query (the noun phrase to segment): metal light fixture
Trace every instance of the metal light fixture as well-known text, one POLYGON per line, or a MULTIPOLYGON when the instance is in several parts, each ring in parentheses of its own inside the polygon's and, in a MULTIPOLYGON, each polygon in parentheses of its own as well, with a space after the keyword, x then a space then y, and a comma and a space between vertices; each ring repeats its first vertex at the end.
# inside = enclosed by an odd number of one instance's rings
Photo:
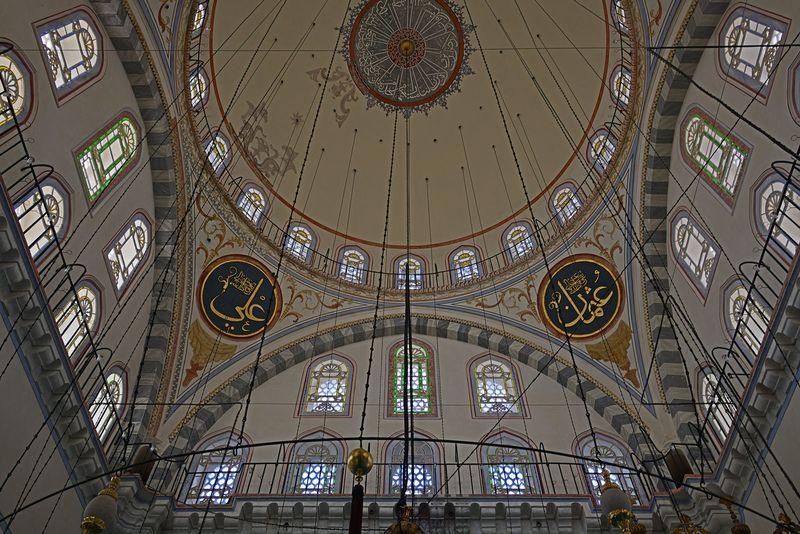
POLYGON ((356 448, 349 454, 347 462, 348 469, 356 477, 356 483, 353 488, 352 495, 350 520, 348 530, 349 534, 360 534, 362 525, 363 515, 363 505, 364 489, 361 483, 364 477, 370 472, 374 465, 374 461, 369 451, 362 448, 356 448))
POLYGON ((731 517, 733 524, 731 528, 731 534, 751 534, 751 530, 749 526, 743 523, 739 522, 738 518, 732 507, 732 502, 724 498, 721 502, 728 510, 731 517))
POLYGON ((679 514, 679 518, 681 522, 681 526, 676 528, 672 532, 672 534, 711 534, 710 532, 700 527, 695 526, 687 515, 683 514, 679 514))
POLYGON ((632 528, 635 524, 635 516, 632 511, 631 499, 629 495, 625 492, 615 483, 611 479, 611 475, 609 471, 604 468, 602 475, 604 479, 604 483, 601 489, 600 503, 602 512, 608 519, 611 525, 622 530, 626 534, 631 534, 632 528))
POLYGON ((401 503, 399 507, 399 521, 390 526, 385 532, 385 534, 424 534, 422 530, 411 520, 413 510, 411 506, 406 506, 401 503))
POLYGON ((118 514, 117 509, 118 489, 120 481, 119 477, 114 475, 107 486, 98 492, 98 494, 89 502, 84 510, 83 517, 80 527, 83 534, 99 534, 110 531, 117 519, 118 514))

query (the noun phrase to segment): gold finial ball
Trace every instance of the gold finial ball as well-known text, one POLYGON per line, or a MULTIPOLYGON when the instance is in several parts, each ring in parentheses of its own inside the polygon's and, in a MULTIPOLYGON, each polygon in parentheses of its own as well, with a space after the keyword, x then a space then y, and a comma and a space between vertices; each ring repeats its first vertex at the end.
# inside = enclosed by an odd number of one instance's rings
POLYGON ((732 526, 731 531, 732 534, 751 534, 751 529, 746 524, 738 523, 737 523, 732 526))
POLYGON ((349 454, 347 462, 348 468, 352 474, 358 477, 362 477, 368 474, 372 468, 374 463, 370 452, 362 448, 356 448, 349 454))
POLYGON ((415 49, 415 45, 413 41, 409 39, 405 39, 400 42, 399 47, 400 54, 406 57, 410 56, 414 53, 415 49))

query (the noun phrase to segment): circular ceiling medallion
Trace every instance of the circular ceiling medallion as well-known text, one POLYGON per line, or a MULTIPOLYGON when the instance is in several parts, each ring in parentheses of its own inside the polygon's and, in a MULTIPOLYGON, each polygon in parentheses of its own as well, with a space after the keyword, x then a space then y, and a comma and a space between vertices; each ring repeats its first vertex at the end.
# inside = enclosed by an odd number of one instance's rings
POLYGON ((348 40, 345 54, 354 82, 366 96, 370 105, 380 105, 389 111, 400 109, 407 111, 428 109, 435 104, 445 105, 447 95, 459 89, 461 77, 471 72, 465 63, 470 50, 466 35, 471 29, 462 23, 460 9, 448 0, 365 0, 360 6, 355 8, 349 25, 345 30, 348 40))
POLYGON ((239 255, 228 255, 215 260, 202 273, 197 290, 197 304, 203 319, 215 331, 230 338, 245 339, 259 335, 273 324, 278 317, 281 306, 281 293, 273 274, 262 264, 251 257, 239 255))
POLYGON ((589 339, 600 335, 613 326, 618 319, 624 303, 624 287, 613 265, 601 257, 589 254, 579 254, 564 259, 550 269, 551 276, 546 276, 539 288, 538 301, 540 315, 547 328, 561 337, 569 335, 571 339, 589 339))

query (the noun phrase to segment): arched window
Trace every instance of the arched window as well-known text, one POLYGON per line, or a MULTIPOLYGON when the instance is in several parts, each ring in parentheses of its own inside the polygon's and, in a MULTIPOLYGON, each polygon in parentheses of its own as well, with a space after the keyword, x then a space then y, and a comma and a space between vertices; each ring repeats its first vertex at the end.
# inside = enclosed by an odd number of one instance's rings
POLYGON ((124 114, 115 120, 88 143, 76 152, 76 159, 82 175, 83 181, 89 200, 93 201, 97 200, 108 186, 125 175, 131 170, 138 159, 141 151, 139 140, 139 129, 131 115, 124 114))
POLYGON ((63 238, 69 216, 69 199, 67 194, 57 181, 50 179, 43 180, 39 188, 33 188, 15 203, 14 210, 33 259, 37 259, 55 240, 63 238))
POLYGON ((90 334, 94 332, 98 323, 99 307, 99 293, 86 282, 82 282, 76 288, 74 293, 70 291, 67 295, 67 302, 58 309, 55 316, 62 342, 69 356, 75 356, 83 346, 90 334))
POLYGON ((395 261, 396 283, 398 289, 406 289, 406 277, 408 277, 408 285, 410 290, 418 290, 423 288, 423 263, 421 259, 413 256, 404 256, 395 261))
POLYGON ((779 173, 772 173, 765 178, 756 189, 755 194, 756 207, 755 220, 760 235, 765 239, 771 233, 771 242, 778 245, 779 250, 786 260, 790 260, 794 257, 800 242, 800 190, 792 184, 787 184, 785 179, 779 173))
POLYGON ((575 189, 572 184, 566 184, 555 192, 551 198, 551 203, 554 214, 562 226, 577 215, 582 206, 582 202, 575 189))
POLYGON ((538 485, 535 462, 533 454, 530 450, 526 450, 528 444, 505 433, 501 433, 487 440, 483 447, 483 458, 485 482, 487 493, 495 495, 521 495, 534 493, 538 492, 538 485))
POLYGON ((735 282, 726 291, 725 314, 729 331, 732 335, 736 333, 736 342, 744 350, 748 350, 754 355, 758 354, 763 341, 769 328, 770 317, 765 307, 756 294, 755 290, 751 291, 749 297, 747 288, 739 282, 735 282), (741 341, 745 342, 743 347, 741 341))
POLYGON ((701 174, 706 182, 718 193, 728 205, 732 206, 737 190, 750 150, 743 142, 726 133, 728 129, 716 122, 699 109, 694 109, 688 114, 681 130, 682 142, 682 153, 688 165, 696 172, 701 174))
POLYGON ((197 448, 205 452, 195 455, 190 463, 186 478, 185 488, 183 492, 185 505, 198 505, 202 504, 221 505, 227 504, 236 491, 238 478, 245 460, 245 449, 236 449, 214 450, 233 446, 238 440, 231 435, 225 433, 197 448))
POLYGON ((606 130, 599 130, 591 137, 588 149, 588 157, 589 161, 595 168, 598 172, 605 172, 612 160, 616 148, 617 140, 606 130))
POLYGON ((347 361, 332 355, 328 355, 316 360, 308 369, 304 387, 304 396, 302 406, 302 413, 313 415, 348 415, 350 402, 351 366, 347 361))
POLYGON ((632 86, 632 78, 631 71, 627 68, 619 65, 612 74, 611 79, 611 93, 613 98, 623 109, 627 108, 630 102, 632 86))
POLYGON ((791 66, 788 78, 789 87, 788 102, 792 117, 800 125, 800 57, 798 57, 791 66))
POLYGON ((474 361, 471 366, 471 376, 475 397, 474 410, 475 416, 483 416, 490 415, 495 417, 499 415, 512 416, 522 414, 521 404, 514 370, 510 364, 497 356, 488 355, 474 361))
POLYGON ((78 89, 87 87, 90 82, 97 79, 102 69, 105 46, 93 18, 84 9, 77 9, 67 14, 35 26, 51 83, 57 102, 61 103, 69 97, 75 95, 78 89))
POLYGON ((150 235, 150 224, 143 215, 135 215, 131 221, 115 239, 111 247, 106 252, 107 262, 118 293, 125 288, 142 265, 142 261, 148 253, 151 240, 150 235))
POLYGON ((339 254, 339 269, 338 276, 346 281, 359 284, 365 283, 368 266, 368 258, 366 253, 361 249, 354 247, 344 247, 339 254))
POLYGON ((516 223, 507 229, 504 235, 505 247, 510 258, 513 261, 526 256, 535 249, 535 243, 531 235, 532 233, 530 227, 527 223, 516 223))
POLYGON ((619 32, 623 34, 629 34, 630 28, 629 18, 622 2, 622 0, 612 0, 611 11, 612 19, 619 32))
POLYGON ((303 436, 303 439, 320 438, 320 441, 311 441, 298 443, 292 452, 287 472, 286 487, 287 493, 314 495, 326 495, 338 493, 341 483, 341 474, 344 455, 342 446, 338 440, 324 432, 317 432, 310 435, 303 436))
POLYGON ((109 436, 117 421, 121 417, 122 409, 122 404, 125 398, 125 382, 123 373, 121 369, 112 369, 106 377, 105 382, 101 382, 100 386, 96 393, 89 407, 89 412, 99 439, 103 441, 109 436))
POLYGON ((453 283, 457 283, 467 281, 476 278, 480 276, 479 255, 477 249, 470 247, 463 247, 450 254, 450 263, 453 283))
POLYGON ((671 226, 672 236, 671 235, 672 250, 679 265, 700 293, 705 297, 708 291, 718 259, 719 247, 686 211, 680 211, 674 219, 671 226))
POLYGON ((211 167, 215 174, 220 175, 228 165, 231 159, 230 144, 226 137, 220 132, 214 132, 204 143, 205 152, 211 167))
POLYGON ((316 242, 316 237, 309 227, 298 223, 293 223, 290 227, 287 233, 284 248, 288 253, 304 262, 310 261, 310 254, 314 247, 316 242))
MULTIPOLYGON (((412 445, 413 451, 413 464, 408 465, 406 472, 408 495, 431 495, 438 490, 438 478, 436 470, 437 458, 435 446, 431 442, 415 440, 412 445)), ((386 479, 388 483, 387 493, 397 495, 402 492, 404 475, 403 470, 403 461, 405 449, 404 444, 400 439, 392 442, 387 451, 387 470, 386 479)), ((408 459, 410 464, 412 456, 409 450, 408 459)))
POLYGON ((191 31, 192 33, 192 38, 198 37, 203 31, 208 11, 207 0, 200 0, 195 11, 192 21, 191 31))
POLYGON ((392 349, 390 355, 389 416, 397 416, 405 414, 405 405, 408 404, 409 412, 420 415, 436 415, 437 409, 435 395, 435 381, 432 350, 418 343, 411 344, 410 372, 407 371, 405 346, 401 342, 392 349), (405 385, 409 393, 407 402, 405 385))
POLYGON ((631 457, 624 445, 616 440, 604 435, 597 433, 583 437, 578 443, 576 454, 585 457, 600 460, 596 462, 584 460, 584 469, 588 488, 595 499, 599 500, 601 493, 601 489, 605 482, 602 473, 604 469, 608 470, 612 481, 633 498, 637 504, 642 504, 643 492, 632 476, 630 471, 616 466, 622 465, 632 467, 631 457))
POLYGON ((249 185, 244 188, 237 202, 237 206, 248 219, 256 225, 260 224, 262 217, 266 214, 268 205, 266 196, 261 189, 253 185, 249 185))
POLYGON ((719 382, 717 375, 709 369, 703 369, 700 388, 702 401, 705 409, 705 413, 711 426, 717 434, 720 441, 724 443, 733 427, 734 419, 736 408, 729 394, 719 382))
POLYGON ((781 54, 781 46, 788 28, 788 21, 775 18, 750 7, 740 6, 731 13, 719 34, 719 60, 723 73, 755 93, 761 93, 766 96, 773 71, 781 54))
POLYGON ((197 110, 201 108, 207 103, 209 94, 209 81, 204 69, 198 68, 191 73, 189 79, 189 92, 191 104, 193 109, 197 110))
MULTIPOLYGON (((23 59, 17 52, 12 50, 0 55, 0 108, 0 135, 14 127, 14 114, 19 124, 24 124, 30 116, 33 97, 33 79, 31 70, 23 59), (9 108, 9 99, 11 103, 9 108)), ((0 50, 10 45, 0 40, 0 50)))

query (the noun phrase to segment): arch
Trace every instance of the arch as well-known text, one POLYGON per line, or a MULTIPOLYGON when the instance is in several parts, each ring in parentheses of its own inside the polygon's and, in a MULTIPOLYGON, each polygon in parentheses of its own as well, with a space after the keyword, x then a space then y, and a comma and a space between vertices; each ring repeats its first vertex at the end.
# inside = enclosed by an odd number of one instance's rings
POLYGON ((714 432, 714 437, 719 443, 724 444, 733 428, 734 416, 738 410, 731 397, 723 385, 719 383, 719 379, 715 371, 708 366, 698 369, 698 395, 702 402, 700 409, 702 418, 707 418, 710 425, 714 432))
POLYGON ((550 204, 553 214, 561 225, 564 226, 577 215, 583 204, 574 184, 571 182, 566 182, 553 193, 550 200, 550 204))
POLYGON ((587 146, 587 158, 590 164, 593 165, 594 169, 601 174, 605 173, 612 161, 617 145, 617 140, 607 129, 600 129, 592 135, 587 146))
POLYGON ((710 237, 705 229, 697 223, 687 211, 681 209, 673 218, 670 226, 671 240, 671 249, 676 261, 685 275, 703 299, 707 297, 708 293, 718 260, 719 252, 719 246, 710 237))
POLYGON ((415 417, 424 416, 436 417, 438 413, 438 405, 435 357, 434 351, 429 345, 418 340, 411 340, 410 375, 406 380, 405 362, 407 357, 403 340, 394 344, 389 350, 389 365, 387 409, 389 417, 404 416, 406 403, 415 417), (406 402, 405 383, 411 392, 406 402))
POLYGON ((475 246, 461 246, 455 250, 449 255, 448 260, 451 271, 451 281, 455 284, 471 280, 480 277, 482 273, 480 251, 475 246))
POLYGON ((607 469, 610 473, 611 480, 633 498, 641 505, 645 494, 640 483, 631 475, 631 471, 618 468, 613 465, 625 465, 632 468, 636 467, 626 446, 617 439, 604 433, 595 431, 593 435, 590 431, 576 437, 574 449, 577 455, 587 458, 597 458, 599 462, 583 461, 583 467, 588 491, 599 504, 601 489, 604 484, 603 470, 607 469))
MULTIPOLYGON (((437 467, 439 463, 440 453, 439 448, 436 443, 424 439, 433 437, 425 433, 415 430, 414 435, 415 439, 412 444, 413 454, 413 464, 409 465, 406 471, 408 480, 407 495, 424 496, 431 495, 440 488, 440 474, 437 467)), ((402 492, 403 476, 403 460, 405 449, 405 445, 402 440, 402 434, 398 434, 389 440, 384 450, 384 461, 385 465, 384 480, 384 491, 390 495, 398 495, 402 492)), ((409 463, 411 460, 411 451, 409 451, 409 463)))
POLYGON ((106 46, 93 13, 83 7, 79 7, 36 22, 34 27, 57 105, 63 104, 99 80, 104 68, 106 46))
POLYGON ((618 65, 614 70, 610 78, 609 89, 612 97, 619 107, 623 109, 627 109, 631 99, 632 83, 632 75, 630 70, 626 66, 618 65))
POLYGON ((471 388, 473 417, 519 417, 525 415, 525 403, 520 391, 517 370, 513 364, 502 357, 489 353, 472 359, 467 366, 471 388))
POLYGON ((338 267, 337 274, 340 278, 352 283, 359 284, 363 284, 367 282, 369 263, 369 255, 361 248, 353 245, 349 245, 341 248, 338 255, 338 267))
POLYGON ((612 0, 610 8, 612 20, 616 29, 622 34, 626 35, 630 34, 630 19, 621 0, 612 0))
POLYGON ((202 108, 207 104, 209 97, 209 80, 204 68, 202 67, 197 67, 189 76, 189 92, 190 102, 194 110, 198 110, 202 108))
POLYGON ((312 251, 315 251, 317 240, 316 235, 310 227, 301 223, 292 223, 287 231, 284 246, 285 250, 292 256, 303 262, 310 263, 312 251))
POLYGON ((129 221, 104 250, 107 265, 117 294, 121 295, 129 286, 131 282, 142 269, 151 250, 152 225, 144 213, 140 212, 133 215, 129 221))
POLYGON ((394 261, 395 283, 395 287, 401 290, 405 289, 406 281, 406 273, 408 269, 408 282, 410 290, 419 290, 424 288, 425 262, 424 258, 411 254, 403 254, 394 261))
POLYGON ((101 310, 100 292, 96 285, 88 280, 84 279, 76 285, 74 292, 70 291, 62 299, 62 303, 54 314, 62 342, 68 355, 74 363, 86 347, 90 337, 98 331, 100 322, 99 318, 101 310))
POLYGON ((247 219, 257 226, 259 225, 269 209, 269 205, 267 197, 262 188, 253 184, 247 184, 244 188, 237 201, 237 206, 247 219))
POLYGON ((230 163, 232 157, 230 140, 220 131, 216 131, 207 137, 203 144, 207 159, 212 171, 218 176, 222 174, 230 163))
POLYGON ((199 0, 196 8, 191 17, 191 24, 190 31, 192 39, 199 37, 204 30, 208 12, 208 0, 199 0))
POLYGON ((105 379, 96 390, 89 406, 89 413, 99 440, 104 443, 109 437, 116 421, 121 419, 124 411, 123 404, 127 396, 127 374, 123 366, 114 366, 109 370, 105 379))
POLYGON ((335 353, 331 353, 311 361, 307 366, 301 392, 301 400, 298 407, 298 415, 308 416, 321 415, 326 417, 337 416, 349 416, 352 404, 352 387, 355 366, 350 359, 335 353))
POLYGON ((772 171, 766 174, 753 190, 753 218, 757 232, 762 241, 766 241, 772 229, 770 245, 786 262, 790 262, 794 257, 800 244, 800 228, 794 221, 800 220, 800 189, 793 183, 787 184, 786 180, 780 173, 772 171))
POLYGON ((504 445, 512 445, 526 447, 530 447, 529 443, 524 439, 506 430, 501 430, 482 440, 481 453, 481 459, 484 482, 484 493, 491 495, 528 495, 542 492, 536 465, 536 458, 532 452, 516 448, 504 447, 504 445))
POLYGON ((327 495, 341 493, 342 482, 346 474, 343 470, 345 455, 345 450, 341 441, 335 436, 323 430, 318 430, 303 434, 300 438, 324 438, 325 441, 298 443, 292 448, 287 466, 284 483, 286 493, 291 494, 316 495, 327 495))
POLYGON ((793 63, 790 68, 787 79, 788 81, 788 91, 787 100, 792 117, 800 125, 800 56, 793 63))
POLYGON ((14 209, 18 223, 28 246, 31 257, 36 261, 41 260, 49 250, 57 238, 61 240, 66 235, 69 224, 71 211, 70 206, 70 195, 60 181, 55 178, 51 177, 41 181, 38 187, 34 187, 20 197, 14 204, 14 209))
POLYGON ((0 51, 10 46, 12 49, 0 55, 0 77, 2 81, 0 85, 0 138, 15 126, 13 119, 15 115, 20 126, 24 126, 32 117, 36 95, 35 90, 33 70, 27 58, 9 41, 0 40, 0 51), (7 93, 3 92, 3 87, 6 88, 7 93), (10 98, 11 106, 7 103, 10 98))
POLYGON ((190 457, 186 472, 186 477, 178 500, 184 504, 191 505, 226 505, 237 491, 239 479, 243 464, 247 462, 250 451, 249 447, 244 447, 240 449, 216 451, 212 449, 230 446, 238 441, 234 436, 234 430, 232 429, 208 438, 197 447, 198 451, 208 450, 190 457))
POLYGON ((526 221, 517 221, 508 226, 503 233, 503 239, 501 248, 505 251, 507 258, 511 261, 515 261, 526 256, 536 249, 536 244, 531 225, 526 221))
POLYGON ((767 311, 766 307, 757 296, 755 290, 749 292, 741 279, 735 279, 723 289, 725 326, 732 339, 736 333, 734 340, 736 344, 744 354, 751 354, 751 362, 758 354, 769 329, 770 315, 767 311))

